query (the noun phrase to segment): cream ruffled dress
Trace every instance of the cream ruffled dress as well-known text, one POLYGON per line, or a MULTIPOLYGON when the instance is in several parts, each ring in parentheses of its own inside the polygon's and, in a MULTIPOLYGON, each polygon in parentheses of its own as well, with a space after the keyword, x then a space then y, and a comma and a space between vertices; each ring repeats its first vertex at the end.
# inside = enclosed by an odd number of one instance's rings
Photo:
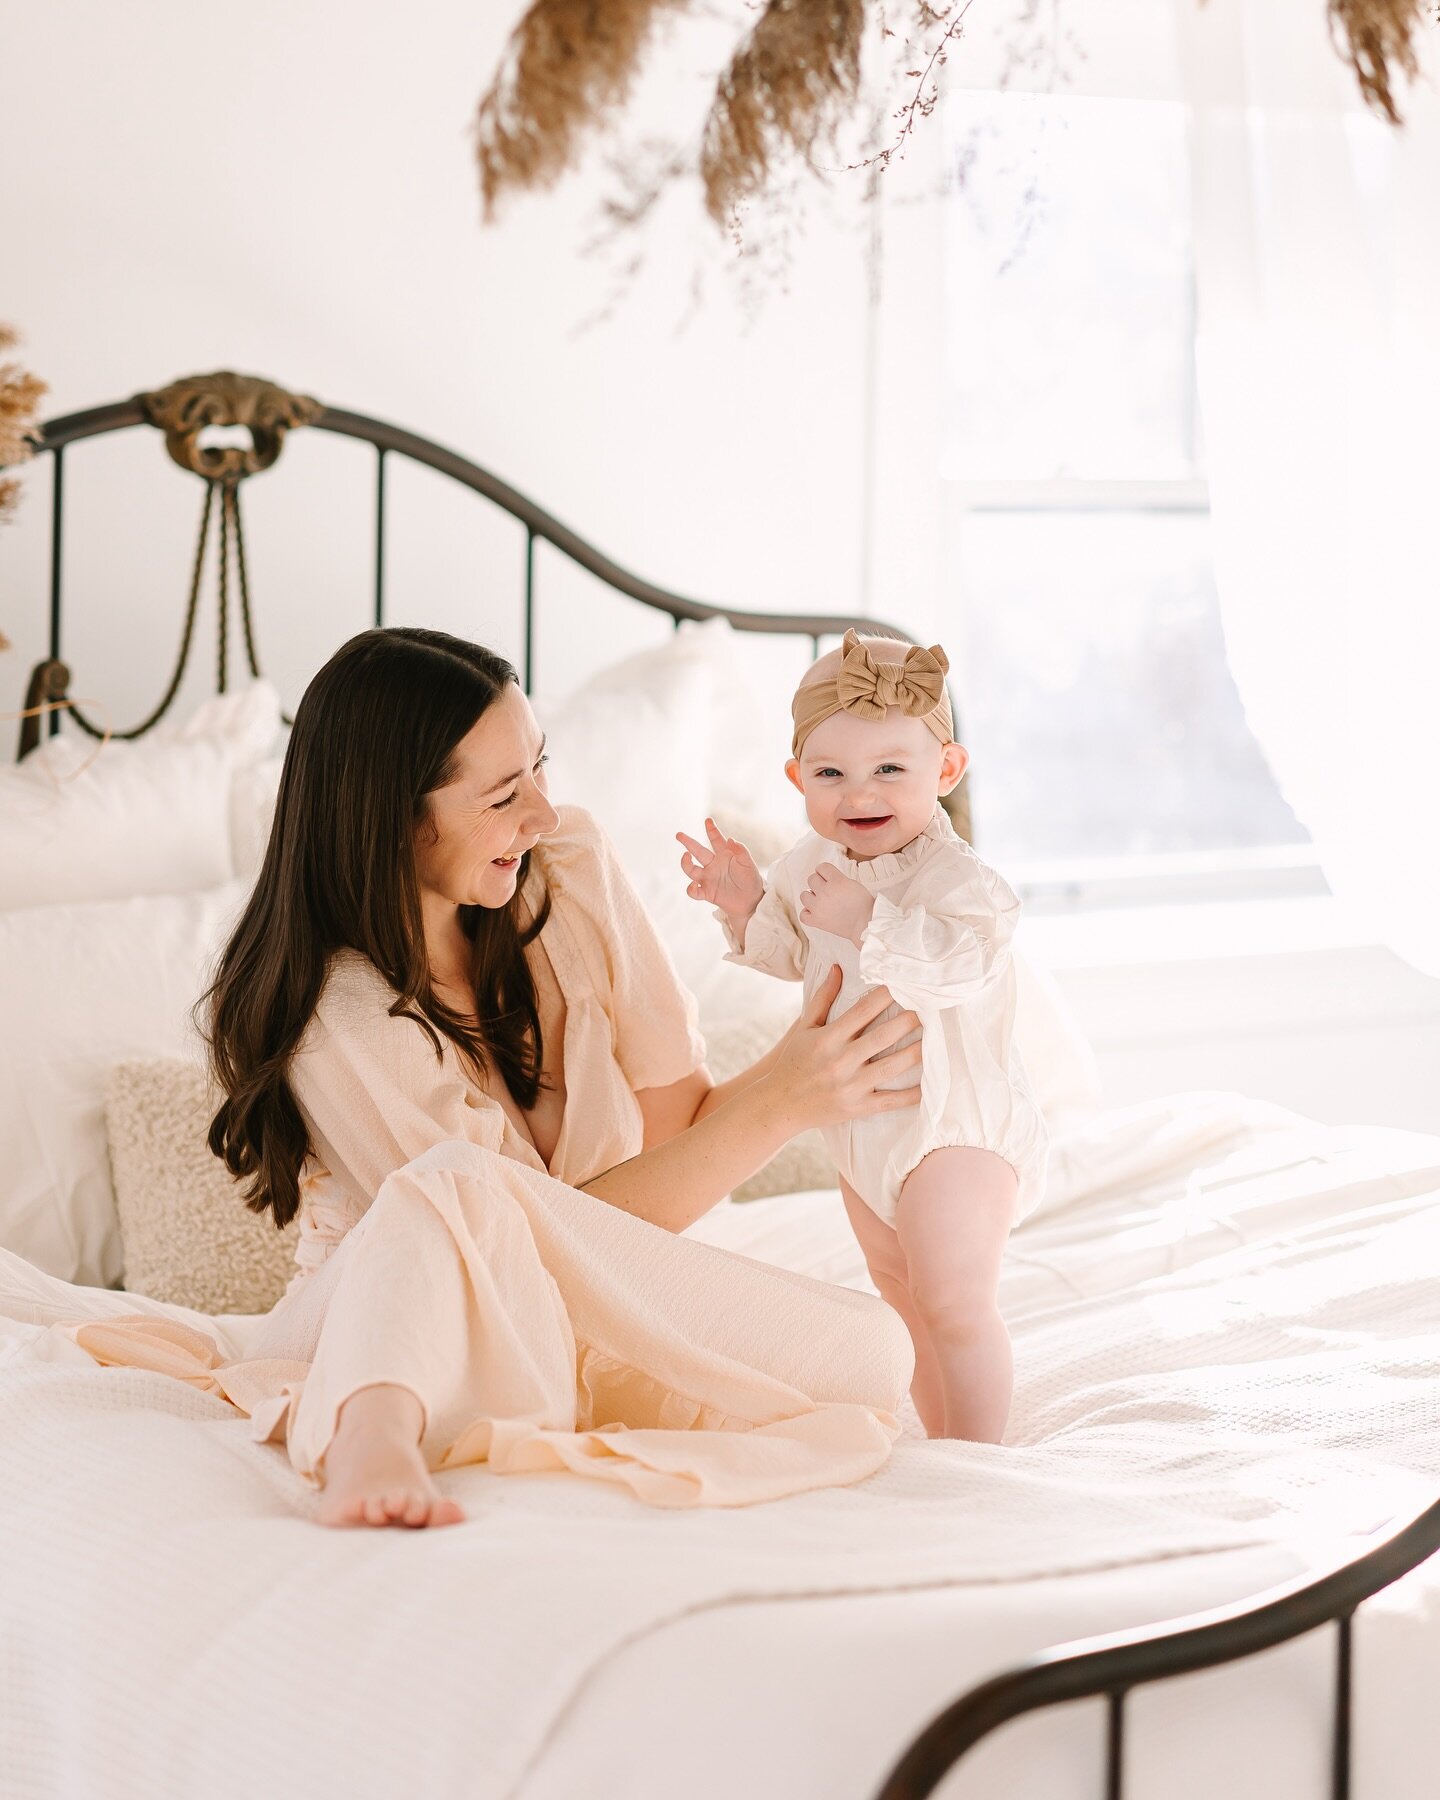
MULTIPOLYGON (((812 831, 769 869, 764 897, 746 927, 743 946, 723 910, 714 909, 731 949, 726 958, 786 980, 802 980, 807 1002, 837 962, 843 971, 843 987, 830 1012, 833 1018, 876 986, 885 985, 895 1001, 884 1017, 909 1008, 920 1017, 922 1055, 919 1108, 827 1126, 822 1134, 841 1174, 883 1221, 894 1224, 902 1181, 931 1149, 968 1145, 992 1151, 1014 1166, 1019 1180, 1016 1221, 1032 1211, 1043 1195, 1048 1145, 1046 1128, 1014 1041, 1016 983, 1009 946, 1021 905, 1008 885, 957 833, 939 805, 924 831, 899 851, 860 861, 812 831), (875 895, 874 911, 860 943, 800 923, 800 895, 821 863, 836 864, 875 895)), ((888 1085, 913 1086, 912 1071, 888 1085)))

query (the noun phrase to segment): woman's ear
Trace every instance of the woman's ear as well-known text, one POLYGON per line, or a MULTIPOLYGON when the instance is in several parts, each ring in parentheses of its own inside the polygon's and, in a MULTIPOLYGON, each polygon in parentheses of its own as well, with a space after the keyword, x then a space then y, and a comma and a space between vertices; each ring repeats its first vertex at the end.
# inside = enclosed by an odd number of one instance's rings
POLYGON ((792 758, 785 763, 785 774, 795 788, 803 793, 803 783, 800 770, 800 765, 796 759, 792 758))
POLYGON ((968 751, 958 743, 950 742, 943 747, 937 792, 939 796, 948 795, 958 785, 970 761, 968 751))

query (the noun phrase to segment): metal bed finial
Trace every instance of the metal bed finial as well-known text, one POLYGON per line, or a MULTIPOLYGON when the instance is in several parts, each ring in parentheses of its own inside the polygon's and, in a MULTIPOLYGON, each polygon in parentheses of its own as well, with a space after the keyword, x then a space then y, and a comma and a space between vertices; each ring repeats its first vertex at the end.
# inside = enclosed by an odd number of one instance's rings
MULTIPOLYGON (((68 692, 71 671, 58 655, 63 442, 54 442, 55 480, 52 543, 52 654, 31 673, 18 753, 22 758, 39 743, 41 717, 48 712, 52 733, 58 728, 60 710, 67 711, 90 737, 133 740, 144 735, 166 715, 177 696, 190 657, 212 519, 219 499, 217 647, 217 692, 225 693, 228 681, 230 569, 235 568, 246 657, 251 676, 259 677, 240 509, 240 484, 275 465, 289 431, 312 424, 325 409, 313 398, 292 393, 269 380, 226 371, 176 380, 162 389, 138 394, 130 404, 144 420, 162 432, 171 460, 206 483, 188 599, 172 674, 160 700, 139 724, 122 731, 106 730, 89 719, 68 692), (203 444, 200 435, 211 427, 243 427, 250 432, 250 446, 203 444)), ((46 427, 39 447, 46 447, 51 428, 46 427)))
POLYGON ((235 483, 271 467, 278 460, 287 431, 312 424, 325 409, 312 397, 294 394, 267 379, 218 370, 214 374, 181 378, 163 388, 136 396, 148 422, 164 433, 167 452, 180 467, 209 480, 235 483), (251 447, 202 445, 200 432, 213 426, 243 426, 251 432, 251 447))

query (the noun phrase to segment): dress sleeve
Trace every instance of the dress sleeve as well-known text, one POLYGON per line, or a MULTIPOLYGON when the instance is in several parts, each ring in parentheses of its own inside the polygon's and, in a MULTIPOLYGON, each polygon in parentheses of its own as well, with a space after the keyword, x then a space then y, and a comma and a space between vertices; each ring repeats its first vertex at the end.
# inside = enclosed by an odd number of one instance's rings
POLYGON ((545 848, 546 879, 580 910, 588 924, 596 976, 613 1027, 615 1060, 633 1091, 671 1085, 697 1070, 705 1060, 705 1045, 698 1028, 698 1008, 694 996, 681 981, 668 952, 608 837, 588 813, 576 806, 562 806, 560 828, 545 848))
POLYGON ((439 1057, 427 1032, 411 1018, 390 1016, 395 996, 381 976, 357 956, 348 956, 332 972, 313 1019, 291 1063, 289 1076, 296 1100, 312 1129, 320 1162, 343 1169, 353 1184, 372 1200, 389 1174, 437 1144, 458 1139, 499 1151, 506 1127, 502 1108, 465 1082, 453 1047, 443 1040, 439 1057))
POLYGON ((725 960, 755 969, 783 980, 803 979, 807 949, 807 939, 790 900, 781 865, 772 870, 763 897, 746 925, 743 942, 723 909, 712 909, 729 947, 725 960))
POLYGON ((1021 904, 1004 879, 977 858, 970 858, 973 868, 956 870, 953 864, 942 865, 930 881, 916 884, 903 908, 877 892, 873 914, 860 943, 859 974, 864 983, 887 986, 896 1004, 914 1010, 963 1005, 1002 974, 1010 965, 1010 945, 1021 904))

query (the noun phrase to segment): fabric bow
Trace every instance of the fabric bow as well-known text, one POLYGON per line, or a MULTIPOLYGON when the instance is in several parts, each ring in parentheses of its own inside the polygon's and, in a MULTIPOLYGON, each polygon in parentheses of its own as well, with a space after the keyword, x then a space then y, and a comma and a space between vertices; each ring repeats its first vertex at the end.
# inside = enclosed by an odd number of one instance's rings
POLYGON ((841 708, 863 718, 882 719, 889 706, 899 706, 907 716, 921 717, 934 711, 945 697, 945 676, 949 667, 947 655, 938 644, 927 649, 911 645, 901 662, 875 661, 853 628, 846 633, 842 647, 842 663, 836 679, 836 697, 841 708))
POLYGON ((939 644, 930 647, 906 646, 903 661, 876 660, 853 628, 847 631, 842 645, 841 665, 834 679, 802 683, 792 699, 793 734, 792 753, 797 758, 810 732, 841 709, 871 721, 883 719, 889 706, 900 707, 907 716, 919 717, 935 737, 945 744, 953 738, 953 715, 945 684, 949 658, 939 644))

